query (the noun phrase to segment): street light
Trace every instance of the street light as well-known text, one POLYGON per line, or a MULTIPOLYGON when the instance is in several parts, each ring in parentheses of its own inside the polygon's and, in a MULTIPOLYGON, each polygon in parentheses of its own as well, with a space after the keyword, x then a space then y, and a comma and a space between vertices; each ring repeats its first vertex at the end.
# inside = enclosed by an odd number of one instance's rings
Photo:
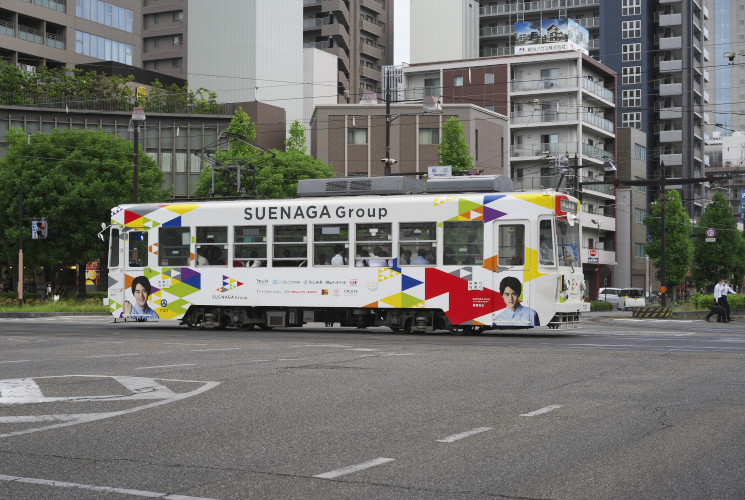
POLYGON ((135 99, 133 111, 128 130, 133 131, 134 147, 134 161, 133 192, 134 204, 139 202, 138 186, 139 182, 139 130, 140 126, 139 122, 144 122, 146 119, 144 108, 139 106, 139 88, 135 90, 135 99))

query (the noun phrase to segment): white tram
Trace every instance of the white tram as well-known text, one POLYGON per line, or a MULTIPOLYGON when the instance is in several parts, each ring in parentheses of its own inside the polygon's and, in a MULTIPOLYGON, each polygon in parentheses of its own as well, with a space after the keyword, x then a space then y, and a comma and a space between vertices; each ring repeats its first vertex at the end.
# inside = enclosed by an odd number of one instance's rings
POLYGON ((511 181, 498 175, 431 179, 427 182, 401 177, 313 179, 299 182, 297 199, 278 199, 123 205, 113 209, 111 217, 107 305, 115 318, 142 320, 177 319, 190 327, 247 328, 299 327, 312 321, 358 327, 385 326, 397 332, 448 330, 455 334, 478 333, 485 330, 541 327, 566 328, 577 324, 580 313, 590 308, 583 300, 584 285, 580 257, 579 203, 572 197, 552 191, 514 193, 511 181))

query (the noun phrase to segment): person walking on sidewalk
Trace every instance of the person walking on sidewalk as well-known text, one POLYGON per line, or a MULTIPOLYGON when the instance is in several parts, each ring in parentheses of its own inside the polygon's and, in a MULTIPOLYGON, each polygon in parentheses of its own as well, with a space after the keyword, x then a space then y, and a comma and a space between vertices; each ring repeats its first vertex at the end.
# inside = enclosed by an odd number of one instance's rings
POLYGON ((727 279, 722 278, 719 282, 715 285, 713 295, 714 295, 715 307, 712 308, 705 318, 707 322, 708 322, 713 314, 717 314, 717 322, 721 322, 724 320, 722 318, 725 313, 724 312, 720 300, 722 293, 722 288, 727 279))
POLYGON ((737 293, 729 286, 728 279, 724 279, 722 285, 720 289, 720 305, 722 306, 724 318, 724 322, 731 322, 731 310, 730 306, 728 302, 728 295, 737 293))

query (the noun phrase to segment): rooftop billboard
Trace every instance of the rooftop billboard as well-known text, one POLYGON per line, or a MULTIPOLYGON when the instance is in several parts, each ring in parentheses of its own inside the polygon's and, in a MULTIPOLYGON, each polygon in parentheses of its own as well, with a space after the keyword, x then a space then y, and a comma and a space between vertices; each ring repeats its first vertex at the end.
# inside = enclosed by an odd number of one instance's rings
POLYGON ((558 18, 518 22, 515 26, 515 54, 532 53, 540 53, 567 50, 579 50, 588 55, 589 31, 575 21, 565 18, 558 18))

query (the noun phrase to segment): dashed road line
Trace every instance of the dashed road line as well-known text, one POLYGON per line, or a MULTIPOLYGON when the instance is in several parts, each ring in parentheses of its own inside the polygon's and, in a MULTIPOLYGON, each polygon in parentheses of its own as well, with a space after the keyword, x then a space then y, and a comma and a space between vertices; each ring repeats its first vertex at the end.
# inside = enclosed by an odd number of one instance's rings
POLYGON ((332 479, 337 477, 355 472, 394 461, 396 460, 392 458, 385 458, 381 457, 362 463, 338 469, 314 476, 312 477, 324 479, 332 479))
POLYGON ((519 416, 523 416, 530 417, 535 416, 547 413, 554 410, 558 409, 562 407, 562 405, 550 405, 545 407, 528 413, 522 414, 519 416))
POLYGON ((8 361, 0 361, 0 364, 21 363, 25 362, 29 362, 32 360, 10 360, 8 361))
POLYGON ((130 356, 134 356, 141 355, 141 353, 125 353, 121 354, 100 355, 85 356, 87 357, 85 358, 102 358, 111 357, 130 356))
POLYGON ((490 427, 481 427, 467 431, 457 434, 449 436, 445 438, 435 440, 438 442, 447 443, 451 443, 474 435, 488 431, 494 429, 490 427))
POLYGON ((191 352, 202 352, 217 351, 221 351, 240 350, 244 348, 212 348, 214 349, 209 349, 191 350, 191 352))
POLYGON ((195 346, 206 346, 210 344, 192 343, 164 343, 164 345, 176 345, 195 346))
POLYGON ((215 500, 208 498, 162 493, 124 488, 118 488, 106 486, 100 486, 68 482, 35 478, 4 475, 0 475, 0 482, 13 483, 21 483, 46 486, 77 489, 109 493, 114 493, 135 496, 153 498, 160 498, 166 500, 215 500))
POLYGON ((175 364, 171 365, 161 365, 157 366, 139 367, 133 368, 136 370, 150 369, 159 368, 181 367, 184 366, 196 366, 196 364, 175 364))

